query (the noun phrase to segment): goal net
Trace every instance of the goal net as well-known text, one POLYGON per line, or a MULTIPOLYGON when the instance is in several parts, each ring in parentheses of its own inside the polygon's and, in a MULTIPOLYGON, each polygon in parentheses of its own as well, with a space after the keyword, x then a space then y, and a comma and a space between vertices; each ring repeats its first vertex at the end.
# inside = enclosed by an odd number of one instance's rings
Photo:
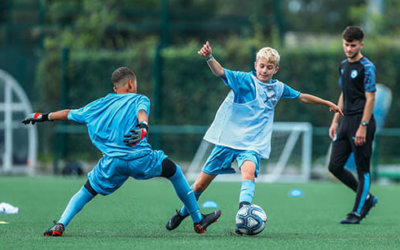
MULTIPOLYGON (((258 182, 305 182, 310 179, 311 165, 312 141, 312 127, 310 123, 296 122, 275 122, 273 128, 271 147, 271 154, 269 159, 261 159, 259 173, 257 179, 258 182)), ((195 180, 199 175, 206 161, 214 146, 214 145, 204 140, 203 139, 191 163, 186 172, 186 177, 190 180, 195 180)), ((223 174, 216 177, 216 180, 225 181, 241 181, 240 171, 238 170, 236 160, 232 164, 236 171, 236 174, 223 174)))

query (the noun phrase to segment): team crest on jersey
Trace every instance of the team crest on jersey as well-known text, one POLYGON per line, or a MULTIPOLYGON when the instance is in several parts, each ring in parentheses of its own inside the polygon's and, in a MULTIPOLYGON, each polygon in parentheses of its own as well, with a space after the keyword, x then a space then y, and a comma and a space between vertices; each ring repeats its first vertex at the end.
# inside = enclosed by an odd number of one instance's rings
POLYGON ((273 104, 273 106, 275 105, 277 101, 276 96, 276 94, 272 86, 268 86, 267 89, 269 90, 265 91, 264 90, 264 95, 265 95, 264 99, 264 103, 268 103, 270 100, 273 104))
POLYGON ((358 73, 357 70, 352 70, 351 73, 351 78, 353 78, 353 79, 357 77, 358 73))
POLYGON ((344 73, 344 69, 341 69, 340 72, 342 75, 344 73))

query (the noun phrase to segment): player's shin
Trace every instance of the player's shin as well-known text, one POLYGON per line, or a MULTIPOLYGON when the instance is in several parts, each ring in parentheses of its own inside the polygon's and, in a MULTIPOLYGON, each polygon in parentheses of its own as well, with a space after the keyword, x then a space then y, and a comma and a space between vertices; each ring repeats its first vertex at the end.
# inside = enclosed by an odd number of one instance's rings
POLYGON ((360 174, 360 176, 359 185, 357 190, 356 199, 353 209, 358 215, 361 215, 362 208, 364 207, 365 203, 369 196, 370 184, 371 184, 370 175, 369 173, 363 173, 365 174, 360 174))
POLYGON ((239 208, 245 205, 250 205, 252 202, 254 196, 255 188, 255 181, 253 180, 243 180, 242 182, 240 194, 239 199, 239 208))
MULTIPOLYGON (((186 206, 184 204, 181 209, 180 208, 179 212, 181 216, 185 216, 189 214, 189 212, 186 206)), ((198 200, 199 198, 202 193, 203 192, 194 192, 195 197, 198 202, 198 200)), ((191 189, 193 189, 193 185, 192 184, 191 189)))
POLYGON ((84 206, 87 203, 95 196, 84 187, 82 187, 71 199, 58 222, 59 223, 61 223, 66 227, 72 219, 84 206))
POLYGON ((201 221, 202 217, 199 211, 199 208, 194 194, 192 189, 190 188, 188 183, 185 178, 180 167, 176 165, 176 170, 175 174, 171 177, 169 179, 173 185, 177 194, 180 199, 184 204, 188 211, 194 223, 199 222, 201 221))

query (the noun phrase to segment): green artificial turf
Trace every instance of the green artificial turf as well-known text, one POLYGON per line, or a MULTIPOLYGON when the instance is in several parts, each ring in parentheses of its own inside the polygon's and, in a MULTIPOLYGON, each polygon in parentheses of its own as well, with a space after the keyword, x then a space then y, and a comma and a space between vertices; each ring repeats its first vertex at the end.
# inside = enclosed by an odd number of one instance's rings
MULTIPOLYGON (((205 200, 214 200, 222 211, 222 217, 203 234, 195 234, 190 218, 186 219, 179 228, 170 232, 165 229, 165 224, 169 218, 181 204, 176 195, 171 184, 165 179, 155 179, 147 181, 138 181, 130 179, 115 193, 105 197, 98 195, 71 221, 62 237, 43 237, 43 231, 52 225, 52 220, 59 218, 69 200, 85 182, 85 178, 73 179, 58 177, 12 177, 2 176, 0 180, 0 202, 6 202, 19 207, 21 211, 16 215, 0 214, 0 221, 5 221, 10 224, 0 224, 0 249, 180 249, 358 249, 400 249, 400 185, 372 185, 371 191, 380 198, 377 206, 371 210, 371 214, 358 225, 342 225, 338 223, 352 208, 355 194, 339 183, 315 182, 303 184, 271 184, 257 183, 254 203, 264 208, 268 217, 267 225, 264 231, 256 236, 238 236, 234 234, 235 216, 238 206, 240 183, 214 182, 199 199, 200 206, 205 200), (301 197, 289 197, 288 192, 294 188, 300 188, 305 194, 301 197)), ((209 212, 212 210, 202 208, 201 212, 209 212)))

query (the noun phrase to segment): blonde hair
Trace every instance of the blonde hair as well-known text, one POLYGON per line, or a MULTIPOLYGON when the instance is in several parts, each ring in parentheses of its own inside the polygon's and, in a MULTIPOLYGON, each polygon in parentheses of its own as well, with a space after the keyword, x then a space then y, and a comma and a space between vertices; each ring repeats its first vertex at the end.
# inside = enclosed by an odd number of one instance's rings
POLYGON ((260 58, 264 58, 267 62, 275 64, 275 66, 279 66, 280 56, 277 50, 274 49, 270 47, 264 47, 258 51, 256 56, 256 60, 257 62, 260 58))

